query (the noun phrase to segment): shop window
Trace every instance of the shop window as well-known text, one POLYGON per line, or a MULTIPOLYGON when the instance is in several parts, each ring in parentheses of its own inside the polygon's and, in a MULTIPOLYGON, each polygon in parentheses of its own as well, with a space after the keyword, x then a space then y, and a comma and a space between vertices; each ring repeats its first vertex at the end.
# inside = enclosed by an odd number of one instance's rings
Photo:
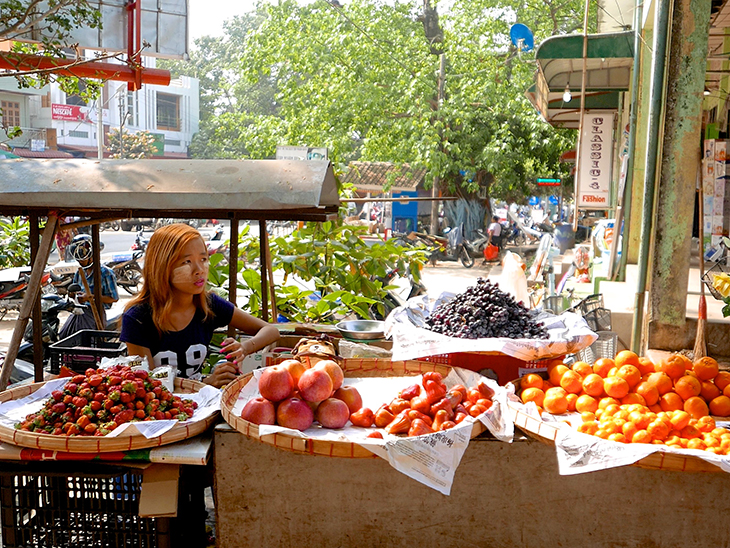
POLYGON ((0 101, 0 107, 2 110, 2 127, 13 127, 20 126, 20 102, 6 101, 2 101, 0 101))
POLYGON ((89 133, 85 131, 71 130, 69 130, 68 135, 69 137, 82 138, 86 139, 89 137, 89 133))
POLYGON ((157 128, 165 130, 180 131, 179 106, 180 96, 157 93, 156 103, 157 111, 157 128))

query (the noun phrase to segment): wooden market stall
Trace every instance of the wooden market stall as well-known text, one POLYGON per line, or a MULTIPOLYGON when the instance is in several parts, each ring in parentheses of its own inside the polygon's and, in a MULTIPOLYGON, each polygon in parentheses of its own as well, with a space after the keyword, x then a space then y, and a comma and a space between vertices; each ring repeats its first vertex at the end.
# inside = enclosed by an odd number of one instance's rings
MULTIPOLYGON (((134 217, 203 218, 228 219, 231 223, 231 252, 237 257, 238 245, 238 221, 257 220, 261 223, 261 257, 269 257, 265 220, 323 221, 336 219, 339 200, 334 172, 328 161, 244 160, 36 160, 24 159, 3 162, 0 190, 0 216, 29 216, 31 232, 31 277, 0 378, 0 390, 5 389, 28 319, 34 318, 35 349, 40 349, 40 280, 49 256, 56 231, 70 226, 91 225, 95 265, 99 264, 99 223, 109 220, 134 217), (59 224, 61 219, 72 216, 87 219, 70 225, 59 224)), ((268 261, 261 260, 261 272, 264 319, 268 319, 269 290, 272 286, 268 261)), ((237 261, 229 261, 229 299, 235 304, 237 261)), ((36 353, 35 378, 41 381, 43 373, 41 357, 36 353)), ((100 273, 96 270, 95 300, 100 307, 100 273)))

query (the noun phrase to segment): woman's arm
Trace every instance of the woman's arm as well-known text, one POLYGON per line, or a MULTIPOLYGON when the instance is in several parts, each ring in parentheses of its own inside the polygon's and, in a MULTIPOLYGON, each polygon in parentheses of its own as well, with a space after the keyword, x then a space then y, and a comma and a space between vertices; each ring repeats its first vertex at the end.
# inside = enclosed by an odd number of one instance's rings
POLYGON ((147 358, 150 370, 154 369, 154 361, 152 357, 150 349, 142 346, 127 342, 126 344, 127 348, 127 352, 129 356, 137 355, 143 358, 147 358))
POLYGON ((239 343, 231 338, 224 339, 221 351, 226 358, 238 364, 240 364, 246 356, 255 352, 278 340, 280 335, 278 329, 274 326, 239 309, 235 308, 229 325, 249 335, 253 336, 242 343, 239 343))

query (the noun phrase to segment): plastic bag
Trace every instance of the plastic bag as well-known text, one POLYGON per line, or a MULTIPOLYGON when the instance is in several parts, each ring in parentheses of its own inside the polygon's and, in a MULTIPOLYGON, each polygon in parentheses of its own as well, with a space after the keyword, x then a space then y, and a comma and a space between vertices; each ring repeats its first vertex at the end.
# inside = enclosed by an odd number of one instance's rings
POLYGON ((484 256, 486 261, 492 261, 498 258, 499 250, 497 246, 490 244, 484 248, 484 256))
POLYGON ((499 280, 499 288, 504 291, 512 295, 516 301, 524 303, 522 304, 529 308, 529 296, 524 266, 524 262, 518 254, 507 251, 503 260, 503 266, 502 273, 499 280))

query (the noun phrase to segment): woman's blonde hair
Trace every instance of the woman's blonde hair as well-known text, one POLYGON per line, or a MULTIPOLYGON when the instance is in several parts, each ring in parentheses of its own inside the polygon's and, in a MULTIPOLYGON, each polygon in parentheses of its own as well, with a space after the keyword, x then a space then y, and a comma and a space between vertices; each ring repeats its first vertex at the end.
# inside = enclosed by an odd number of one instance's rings
MULTIPOLYGON (((171 281, 172 273, 175 263, 180 258, 183 248, 192 241, 199 239, 205 245, 204 240, 199 232, 187 224, 178 223, 164 226, 154 232, 146 248, 143 271, 144 278, 142 290, 126 304, 125 311, 135 305, 147 303, 151 306, 153 321, 159 333, 173 331, 173 326, 171 321, 172 305, 172 286, 171 281)), ((202 293, 194 296, 193 300, 196 307, 203 312, 206 320, 213 315, 208 305, 208 294, 206 290, 202 293)))

